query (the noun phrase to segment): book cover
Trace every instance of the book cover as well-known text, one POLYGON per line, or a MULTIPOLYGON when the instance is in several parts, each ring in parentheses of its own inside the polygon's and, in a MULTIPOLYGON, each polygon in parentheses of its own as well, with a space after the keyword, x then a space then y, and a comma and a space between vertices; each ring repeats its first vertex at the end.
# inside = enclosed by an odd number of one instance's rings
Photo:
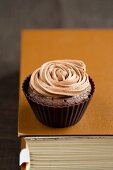
POLYGON ((20 78, 19 101, 18 128, 18 136, 22 136, 51 135, 109 135, 113 135, 113 109, 112 105, 113 101, 113 76, 112 78, 113 70, 112 64, 113 62, 113 30, 95 29, 81 29, 77 30, 69 29, 71 30, 63 29, 57 30, 25 30, 22 32, 21 43, 21 49, 20 72, 20 78), (70 127, 57 129, 48 127, 42 124, 36 119, 34 114, 31 109, 22 91, 22 83, 26 76, 30 75, 34 70, 46 61, 54 60, 57 59, 78 59, 82 60, 86 63, 87 69, 88 74, 92 77, 94 81, 96 86, 96 90, 94 96, 83 117, 78 123, 70 127))

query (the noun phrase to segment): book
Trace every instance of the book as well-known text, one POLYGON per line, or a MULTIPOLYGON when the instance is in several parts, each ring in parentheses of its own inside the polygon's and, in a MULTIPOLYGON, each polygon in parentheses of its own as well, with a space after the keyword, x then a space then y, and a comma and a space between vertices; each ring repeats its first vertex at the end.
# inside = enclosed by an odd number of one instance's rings
POLYGON ((57 29, 52 30, 26 30, 22 31, 21 44, 20 78, 19 102, 18 131, 18 135, 21 139, 25 141, 26 145, 24 147, 28 146, 26 153, 29 149, 29 154, 30 158, 27 165, 36 165, 36 167, 31 166, 31 170, 38 169, 60 169, 64 168, 70 169, 69 167, 72 163, 71 169, 89 169, 113 169, 113 162, 112 164, 113 157, 112 153, 113 151, 113 109, 112 105, 113 97, 112 93, 113 91, 113 85, 112 87, 113 79, 112 77, 113 69, 112 65, 113 61, 113 52, 112 48, 113 42, 113 30, 97 29, 57 29), (30 75, 34 70, 42 64, 47 61, 53 60, 55 59, 78 59, 82 60, 86 63, 87 69, 88 74, 92 77, 95 83, 96 87, 96 91, 93 98, 84 115, 80 122, 73 126, 65 128, 51 128, 44 125, 39 122, 36 118, 23 94, 22 89, 22 83, 26 76, 30 75), (62 159, 57 159, 59 152, 55 153, 59 148, 58 143, 62 142, 60 146, 61 155, 62 159), (41 149, 45 157, 38 159, 39 155, 38 154, 41 149), (69 153, 70 157, 65 157, 65 151, 69 153), (45 143, 45 149, 41 147, 41 143, 45 143), (56 155, 55 159, 48 159, 49 155, 51 158, 56 155), (77 160, 77 155, 81 156, 77 160), (57 165, 62 165, 62 167, 58 167, 57 165), (35 156, 31 159, 31 155, 35 156), (90 157, 93 161, 91 163, 90 157), (73 158, 73 163, 71 159, 71 158, 73 158))
POLYGON ((105 170, 112 169, 113 167, 113 138, 109 137, 103 138, 105 137, 101 137, 95 136, 96 137, 86 136, 69 136, 71 137, 65 136, 58 136, 56 137, 50 136, 46 137, 26 137, 25 140, 28 146, 30 153, 30 161, 29 165, 31 170, 38 170, 36 169, 45 170, 51 170, 49 169, 56 170, 68 170, 72 169, 83 170, 98 170, 100 169, 105 170))

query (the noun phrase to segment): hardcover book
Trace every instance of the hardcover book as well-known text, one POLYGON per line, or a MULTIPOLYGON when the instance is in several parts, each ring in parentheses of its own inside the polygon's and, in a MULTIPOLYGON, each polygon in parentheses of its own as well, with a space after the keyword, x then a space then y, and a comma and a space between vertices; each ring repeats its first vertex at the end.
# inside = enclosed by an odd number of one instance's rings
POLYGON ((113 63, 113 30, 95 29, 69 29, 71 30, 64 29, 52 30, 26 30, 22 32, 21 43, 20 77, 19 102, 18 127, 18 135, 24 143, 22 141, 22 150, 20 154, 20 161, 21 167, 25 169, 29 168, 32 170, 39 169, 43 170, 48 169, 78 169, 82 170, 83 169, 113 169, 113 122, 113 109, 112 105, 113 101, 113 77, 112 79, 113 69, 112 65, 113 63), (54 60, 56 59, 76 59, 84 61, 86 63, 87 69, 88 74, 92 77, 94 81, 96 86, 96 90, 94 94, 93 98, 81 120, 76 124, 72 126, 64 128, 54 128, 48 127, 39 122, 36 118, 22 91, 22 86, 23 80, 42 64, 48 61, 54 60))

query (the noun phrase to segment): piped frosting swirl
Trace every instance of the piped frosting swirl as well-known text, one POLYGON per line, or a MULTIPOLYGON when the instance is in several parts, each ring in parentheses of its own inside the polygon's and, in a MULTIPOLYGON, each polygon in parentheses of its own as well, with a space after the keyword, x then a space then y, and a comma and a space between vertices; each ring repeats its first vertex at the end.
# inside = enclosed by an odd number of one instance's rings
POLYGON ((85 90, 90 86, 88 74, 86 72, 86 66, 83 61, 79 60, 53 60, 55 61, 50 61, 45 63, 39 68, 34 71, 31 76, 30 81, 30 88, 41 95, 48 97, 61 97, 76 96, 78 95, 85 90))

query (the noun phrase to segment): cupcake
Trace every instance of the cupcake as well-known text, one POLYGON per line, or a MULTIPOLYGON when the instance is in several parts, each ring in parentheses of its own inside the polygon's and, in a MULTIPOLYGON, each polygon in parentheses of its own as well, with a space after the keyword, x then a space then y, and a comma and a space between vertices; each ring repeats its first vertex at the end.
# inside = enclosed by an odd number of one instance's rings
POLYGON ((82 117, 92 97, 95 88, 94 87, 94 83, 92 79, 90 78, 86 72, 86 66, 83 61, 79 60, 53 60, 55 61, 50 61, 43 64, 24 80, 23 85, 23 91, 36 117, 40 122, 48 126, 55 127, 65 127, 73 125, 77 123, 82 117))

